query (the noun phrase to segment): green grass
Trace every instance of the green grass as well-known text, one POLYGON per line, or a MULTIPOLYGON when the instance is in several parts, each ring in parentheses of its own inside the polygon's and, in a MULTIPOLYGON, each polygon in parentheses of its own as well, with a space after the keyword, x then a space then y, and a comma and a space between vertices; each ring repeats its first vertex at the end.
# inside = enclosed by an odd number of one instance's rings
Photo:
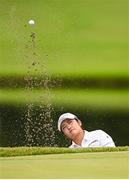
POLYGON ((39 89, 40 90, 27 91, 23 89, 0 89, 0 103, 9 104, 19 104, 24 105, 27 103, 41 104, 42 102, 43 104, 46 99, 46 102, 50 103, 55 106, 65 106, 63 107, 71 106, 76 108, 77 107, 79 108, 90 107, 95 109, 100 108, 98 109, 119 110, 127 111, 129 110, 129 106, 128 101, 129 91, 127 90, 121 90, 117 91, 113 90, 109 90, 85 89, 56 89, 48 91, 46 91, 39 89))
POLYGON ((0 157, 6 157, 21 156, 25 156, 38 155, 55 154, 59 154, 76 153, 87 153, 92 152, 90 153, 97 152, 112 152, 125 151, 129 151, 129 146, 125 146, 121 147, 109 147, 93 148, 79 148, 77 149, 73 148, 75 149, 68 148, 52 147, 0 147, 0 157))
MULTIPOLYGON (((0 20, 1 24, 0 35, 1 35, 0 44, 1 53, 0 54, 0 76, 13 76, 11 75, 21 76, 25 75, 31 63, 35 60, 40 62, 40 65, 45 64, 49 73, 53 75, 60 74, 72 76, 87 76, 91 77, 108 76, 112 76, 129 77, 128 64, 128 0, 88 0, 42 0, 44 1, 38 0, 37 1, 31 0, 27 1, 23 0, 18 0, 8 1, 0 0, 0 20), (36 48, 32 49, 30 41, 30 35, 33 30, 36 34, 36 48), (26 23, 32 18, 36 21, 35 27, 31 27, 26 23), (34 50, 38 56, 33 55, 34 50)), ((43 71, 41 65, 39 72, 43 71)))
POLYGON ((4 178, 8 179, 13 178, 20 179, 25 178, 29 179, 30 178, 39 178, 43 179, 46 178, 50 179, 59 178, 65 179, 66 178, 72 178, 76 179, 83 178, 97 178, 102 179, 100 178, 107 179, 113 178, 120 179, 129 178, 128 170, 129 164, 129 152, 125 151, 126 152, 99 152, 86 153, 56 154, 35 156, 31 156, 9 157, 1 157, 0 160, 0 167, 1 171, 0 178, 4 178))

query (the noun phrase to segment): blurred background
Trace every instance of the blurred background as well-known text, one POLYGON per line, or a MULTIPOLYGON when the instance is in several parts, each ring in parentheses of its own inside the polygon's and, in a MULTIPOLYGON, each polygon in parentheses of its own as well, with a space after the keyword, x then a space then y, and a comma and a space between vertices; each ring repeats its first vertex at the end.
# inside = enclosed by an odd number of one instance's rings
POLYGON ((117 146, 122 146, 129 145, 129 139, 127 138, 129 134, 129 69, 128 48, 129 0, 33 0, 0 0, 0 21, 1 25, 0 32, 0 138, 0 146, 68 146, 70 142, 57 131, 57 122, 58 118, 62 113, 67 112, 75 113, 82 121, 84 128, 89 131, 100 129, 105 131, 112 136, 117 146), (28 22, 31 18, 35 21, 35 25, 29 25, 28 22))

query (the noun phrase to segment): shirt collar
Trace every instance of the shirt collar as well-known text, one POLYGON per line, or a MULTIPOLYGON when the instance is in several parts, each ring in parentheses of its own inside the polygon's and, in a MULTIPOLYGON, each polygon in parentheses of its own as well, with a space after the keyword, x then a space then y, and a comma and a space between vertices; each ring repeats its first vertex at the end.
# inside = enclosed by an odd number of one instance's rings
POLYGON ((84 131, 84 136, 82 140, 81 146, 72 141, 72 146, 75 147, 82 147, 85 142, 86 140, 87 142, 89 132, 85 130, 84 131))

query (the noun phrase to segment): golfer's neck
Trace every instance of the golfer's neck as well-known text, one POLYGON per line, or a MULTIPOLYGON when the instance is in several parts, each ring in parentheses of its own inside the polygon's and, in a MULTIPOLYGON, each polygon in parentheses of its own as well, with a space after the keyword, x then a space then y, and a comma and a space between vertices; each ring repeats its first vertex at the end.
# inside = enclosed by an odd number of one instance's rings
POLYGON ((81 145, 84 135, 84 131, 82 130, 73 140, 76 144, 81 145))

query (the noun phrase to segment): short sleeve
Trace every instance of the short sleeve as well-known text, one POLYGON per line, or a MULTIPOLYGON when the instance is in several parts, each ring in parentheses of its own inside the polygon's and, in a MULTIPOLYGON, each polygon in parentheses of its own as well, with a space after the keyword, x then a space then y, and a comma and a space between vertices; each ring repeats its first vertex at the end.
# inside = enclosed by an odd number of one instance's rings
POLYGON ((115 144, 112 138, 110 137, 112 136, 110 136, 105 132, 101 130, 98 130, 98 134, 100 142, 100 146, 105 147, 115 147, 115 144))

